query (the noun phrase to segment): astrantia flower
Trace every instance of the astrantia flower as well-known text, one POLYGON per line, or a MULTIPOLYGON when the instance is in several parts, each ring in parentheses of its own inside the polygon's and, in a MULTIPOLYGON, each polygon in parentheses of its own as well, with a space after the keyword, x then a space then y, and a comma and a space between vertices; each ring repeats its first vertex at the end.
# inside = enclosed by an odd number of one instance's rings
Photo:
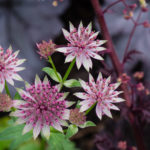
POLYGON ((92 76, 93 75, 89 75, 89 83, 84 82, 86 81, 80 80, 80 83, 83 88, 86 92, 79 92, 74 94, 79 98, 83 99, 83 101, 78 104, 81 105, 80 110, 81 112, 85 111, 90 108, 93 104, 97 103, 96 108, 96 113, 99 118, 102 119, 102 115, 104 115, 104 114, 110 117, 112 117, 110 110, 111 109, 115 110, 119 110, 120 109, 113 104, 114 103, 118 103, 124 101, 124 99, 118 97, 119 94, 123 92, 121 91, 115 91, 118 87, 120 84, 121 83, 117 83, 111 84, 110 81, 110 77, 106 78, 108 79, 103 79, 103 78, 100 72, 98 76, 96 83, 94 80, 92 76))
POLYGON ((65 99, 67 95, 66 93, 59 93, 57 86, 51 86, 47 78, 48 77, 45 77, 43 82, 41 81, 40 80, 38 76, 36 76, 35 83, 36 84, 32 85, 26 84, 26 91, 19 89, 18 90, 19 93, 23 99, 24 100, 14 100, 14 107, 18 108, 18 110, 10 114, 13 116, 20 117, 17 121, 18 125, 19 124, 27 123, 26 124, 24 128, 23 133, 24 134, 28 132, 33 128, 33 136, 35 140, 40 133, 41 132, 47 138, 49 138, 50 134, 50 126, 51 126, 60 131, 62 131, 62 129, 61 125, 67 125, 67 122, 64 120, 69 120, 70 111, 66 108, 72 105, 72 102, 67 102, 65 99))
POLYGON ((5 111, 3 112, 8 111, 10 111, 10 109, 12 106, 12 101, 10 97, 6 94, 0 94, 0 111, 5 111))
POLYGON ((50 56, 55 52, 56 44, 53 43, 51 39, 49 42, 43 41, 42 42, 42 43, 37 44, 38 49, 39 49, 38 53, 40 54, 41 58, 44 57, 42 58, 48 59, 48 56, 50 56))
POLYGON ((75 57, 76 59, 76 64, 78 69, 80 68, 82 64, 84 64, 83 65, 88 72, 90 67, 91 69, 92 67, 92 62, 90 57, 95 58, 93 59, 103 60, 103 59, 99 54, 98 56, 98 52, 105 50, 105 48, 100 46, 106 42, 105 40, 96 40, 98 33, 97 31, 96 33, 91 31, 92 26, 91 23, 85 28, 83 27, 82 22, 81 22, 77 30, 70 22, 70 33, 64 29, 63 28, 63 33, 65 37, 69 42, 68 46, 67 47, 57 48, 56 50, 60 52, 65 53, 67 56, 65 60, 65 62, 71 62, 75 57))
POLYGON ((12 85, 14 85, 14 83, 13 79, 18 80, 22 80, 22 78, 16 73, 19 71, 24 70, 24 67, 17 67, 20 65, 26 60, 24 59, 20 59, 16 58, 19 52, 19 51, 14 52, 16 53, 12 53, 12 49, 10 46, 7 50, 5 54, 4 51, 2 47, 0 47, 0 92, 2 92, 4 88, 5 82, 5 80, 12 85))

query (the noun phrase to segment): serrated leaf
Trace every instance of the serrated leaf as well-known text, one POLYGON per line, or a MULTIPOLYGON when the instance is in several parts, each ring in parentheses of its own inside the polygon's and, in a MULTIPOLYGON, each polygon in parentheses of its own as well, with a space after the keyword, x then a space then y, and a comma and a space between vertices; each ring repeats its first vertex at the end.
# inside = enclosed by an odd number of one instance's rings
POLYGON ((14 140, 12 142, 10 145, 10 148, 8 149, 12 150, 16 149, 16 148, 25 142, 30 140, 32 137, 32 133, 30 132, 27 133, 18 137, 14 140))
POLYGON ((15 125, 17 126, 12 126, 7 128, 0 133, 0 140, 10 140, 16 138, 17 138, 17 137, 22 135, 22 132, 24 125, 15 125))
MULTIPOLYGON (((53 69, 49 67, 46 67, 41 70, 45 72, 55 81, 58 82, 60 82, 56 75, 54 70, 53 69)), ((62 78, 60 74, 60 73, 57 72, 57 74, 61 80, 62 82, 62 78)))
POLYGON ((78 127, 75 125, 70 125, 68 128, 66 135, 66 139, 67 137, 68 139, 74 135, 78 132, 78 127))
POLYGON ((81 87, 81 85, 79 81, 75 79, 69 79, 71 80, 67 80, 64 82, 64 86, 69 87, 67 88, 76 87, 81 87))
POLYGON ((88 121, 86 122, 82 125, 80 125, 80 128, 84 128, 93 126, 97 126, 96 125, 95 123, 91 121, 88 121))

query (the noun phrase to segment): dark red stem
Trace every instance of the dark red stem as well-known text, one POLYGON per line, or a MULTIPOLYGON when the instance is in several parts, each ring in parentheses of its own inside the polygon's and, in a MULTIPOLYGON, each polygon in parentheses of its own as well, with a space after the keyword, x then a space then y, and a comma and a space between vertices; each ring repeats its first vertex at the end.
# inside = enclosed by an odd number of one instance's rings
POLYGON ((108 10, 109 9, 118 3, 122 2, 122 0, 118 0, 112 3, 107 7, 103 10, 103 14, 107 12, 108 10))
MULTIPOLYGON (((96 15, 102 32, 103 37, 107 40, 106 47, 111 51, 110 56, 111 59, 114 67, 119 77, 120 76, 121 76, 124 71, 121 62, 119 60, 115 50, 113 44, 111 37, 108 31, 108 30, 104 17, 104 15, 98 0, 91 0, 92 5, 94 9, 96 15)), ((134 114, 129 110, 128 115, 131 125, 133 129, 137 145, 138 149, 139 150, 145 150, 145 148, 141 132, 137 124, 136 125, 134 114)), ((124 84, 123 83, 121 87, 124 92, 124 99, 125 97, 127 107, 130 108, 131 106, 131 95, 128 89, 128 86, 124 84)))

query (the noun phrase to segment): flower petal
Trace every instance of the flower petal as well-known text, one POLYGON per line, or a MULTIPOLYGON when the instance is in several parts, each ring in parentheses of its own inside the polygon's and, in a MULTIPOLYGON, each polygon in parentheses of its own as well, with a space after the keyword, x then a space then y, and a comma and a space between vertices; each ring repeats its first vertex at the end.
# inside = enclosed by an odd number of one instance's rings
POLYGON ((36 139, 40 133, 41 129, 41 122, 39 121, 38 120, 33 130, 33 135, 34 139, 36 139))
POLYGON ((44 136, 45 137, 47 138, 45 139, 49 139, 50 135, 50 127, 48 125, 44 125, 44 127, 42 129, 42 133, 44 136))

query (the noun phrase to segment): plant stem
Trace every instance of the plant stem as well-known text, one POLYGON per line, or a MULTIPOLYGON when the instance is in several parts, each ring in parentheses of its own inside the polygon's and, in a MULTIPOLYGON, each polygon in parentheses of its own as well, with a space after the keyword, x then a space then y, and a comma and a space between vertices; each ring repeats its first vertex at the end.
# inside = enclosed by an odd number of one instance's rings
POLYGON ((75 63, 76 59, 74 59, 69 66, 62 80, 62 83, 64 83, 68 77, 75 63))
MULTIPOLYGON (((101 7, 98 0, 91 0, 92 5, 96 14, 104 39, 107 40, 106 47, 111 51, 110 56, 111 59, 114 67, 119 77, 120 76, 121 76, 124 71, 122 65, 119 60, 114 48, 112 40, 108 31, 108 30, 101 7)), ((131 103, 131 97, 130 93, 128 89, 128 86, 124 84, 123 83, 121 87, 124 92, 124 97, 126 100, 126 106, 127 106, 129 110, 128 114, 129 120, 133 129, 137 145, 138 149, 139 150, 145 150, 144 142, 142 136, 141 132, 138 126, 135 121, 134 114, 130 111, 131 103)))
POLYGON ((125 60, 125 58, 126 57, 130 44, 136 29, 138 25, 138 21, 139 21, 141 15, 141 11, 140 11, 138 16, 134 24, 130 34, 129 37, 126 47, 124 53, 123 64, 125 60))
POLYGON ((85 112, 85 116, 86 115, 94 108, 97 103, 95 103, 85 112))
POLYGON ((11 97, 10 93, 6 80, 5 81, 5 88, 7 95, 9 95, 11 97))
POLYGON ((118 0, 112 3, 107 7, 103 10, 103 14, 107 12, 108 10, 109 9, 118 3, 122 2, 122 0, 118 0))
POLYGON ((55 66, 51 57, 52 56, 48 56, 49 61, 52 66, 56 76, 59 81, 60 83, 61 81, 61 79, 58 74, 55 66))

